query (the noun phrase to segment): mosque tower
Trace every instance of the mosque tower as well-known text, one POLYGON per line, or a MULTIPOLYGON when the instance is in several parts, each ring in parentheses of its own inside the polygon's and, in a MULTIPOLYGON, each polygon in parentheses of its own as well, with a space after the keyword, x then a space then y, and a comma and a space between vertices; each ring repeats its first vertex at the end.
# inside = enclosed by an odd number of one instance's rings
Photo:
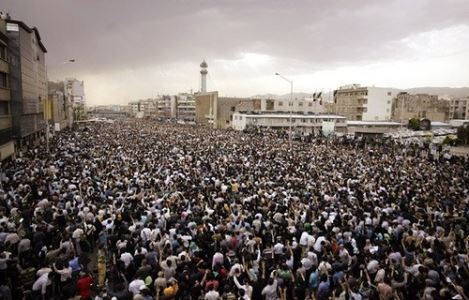
POLYGON ((201 79, 201 92, 203 93, 207 92, 207 76, 208 70, 207 72, 208 65, 204 59, 202 63, 200 64, 201 70, 200 69, 201 79))

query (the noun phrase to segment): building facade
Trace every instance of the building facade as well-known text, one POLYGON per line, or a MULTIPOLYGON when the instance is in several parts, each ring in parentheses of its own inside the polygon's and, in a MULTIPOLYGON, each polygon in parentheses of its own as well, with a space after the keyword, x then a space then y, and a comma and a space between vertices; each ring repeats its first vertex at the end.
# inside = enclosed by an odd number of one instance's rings
POLYGON ((262 106, 261 105, 262 101, 259 99, 244 98, 224 97, 219 97, 217 91, 202 93, 195 93, 195 123, 203 125, 210 126, 215 129, 224 129, 232 127, 233 115, 234 113, 243 111, 246 112, 260 111, 262 106))
POLYGON ((84 86, 84 81, 81 81, 75 78, 66 78, 64 82, 65 86, 65 94, 66 100, 70 105, 68 114, 73 116, 72 118, 72 122, 76 120, 82 120, 86 118, 86 102, 84 86))
POLYGON ((449 100, 439 100, 437 95, 421 94, 410 94, 403 92, 397 95, 393 100, 392 111, 392 120, 397 122, 406 123, 413 118, 424 119, 428 119, 431 121, 446 122, 449 118, 449 100))
POLYGON ((171 110, 172 118, 175 118, 179 120, 189 121, 193 122, 195 119, 195 99, 193 94, 187 93, 180 93, 172 97, 171 110))
POLYGON ((391 120, 392 101, 399 91, 399 90, 391 88, 369 87, 363 87, 358 84, 353 84, 340 87, 339 89, 334 91, 334 103, 330 106, 333 113, 347 117, 348 120, 369 121, 376 121, 391 120))
POLYGON ((316 135, 320 134, 325 123, 334 123, 334 131, 339 132, 346 132, 347 126, 346 118, 341 116, 331 115, 320 115, 312 114, 308 115, 295 113, 291 115, 286 113, 280 113, 276 114, 268 113, 260 113, 258 114, 242 113, 237 112, 233 114, 232 128, 236 130, 244 130, 250 128, 265 128, 289 130, 291 123, 292 130, 293 132, 310 133, 316 135))
POLYGON ((283 99, 262 99, 262 111, 283 112, 288 112, 308 114, 314 113, 319 114, 326 112, 323 100, 320 95, 316 96, 312 97, 307 97, 300 99, 287 100, 283 99))
POLYGON ((469 97, 464 98, 454 99, 450 100, 450 112, 449 110, 450 119, 459 119, 464 120, 469 119, 469 97))
POLYGON ((35 28, 31 28, 21 21, 7 20, 6 29, 6 34, 8 38, 8 42, 10 65, 10 82, 11 100, 10 105, 13 124, 13 136, 17 141, 19 146, 25 145, 36 144, 41 136, 45 134, 45 123, 43 113, 43 108, 44 102, 47 98, 47 79, 45 61, 45 55, 47 51, 41 41, 39 31, 35 28))
POLYGON ((45 117, 53 127, 55 131, 61 131, 69 126, 69 112, 70 114, 69 106, 70 108, 69 98, 65 94, 65 86, 64 82, 48 82, 48 102, 46 106, 46 110, 44 112, 45 117))
POLYGON ((6 34, 6 21, 0 18, 0 161, 13 156, 15 152, 14 142, 12 134, 12 122, 10 102, 11 98, 10 93, 10 86, 9 79, 10 67, 8 61, 8 38, 6 34))

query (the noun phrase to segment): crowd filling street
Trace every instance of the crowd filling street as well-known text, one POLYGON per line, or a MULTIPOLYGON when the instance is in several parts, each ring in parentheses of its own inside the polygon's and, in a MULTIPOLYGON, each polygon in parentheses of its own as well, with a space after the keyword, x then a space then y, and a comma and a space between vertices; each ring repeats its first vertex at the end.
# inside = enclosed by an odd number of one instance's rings
POLYGON ((397 141, 370 141, 354 138, 321 138, 295 139, 290 149, 287 135, 272 131, 235 132, 185 125, 163 124, 145 120, 124 120, 113 123, 88 123, 60 133, 50 140, 50 153, 42 146, 28 149, 14 159, 1 164, 0 175, 0 299, 179 299, 183 300, 254 299, 276 300, 331 299, 469 299, 469 241, 468 236, 469 162, 456 157, 435 157, 425 144, 404 144, 397 141))

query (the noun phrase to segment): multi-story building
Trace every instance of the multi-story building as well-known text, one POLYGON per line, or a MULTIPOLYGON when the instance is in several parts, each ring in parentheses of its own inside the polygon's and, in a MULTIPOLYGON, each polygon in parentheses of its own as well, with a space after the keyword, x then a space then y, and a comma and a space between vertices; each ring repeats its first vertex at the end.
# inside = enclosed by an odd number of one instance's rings
POLYGON ((333 113, 344 116, 349 120, 379 121, 391 119, 392 100, 400 90, 392 88, 368 87, 363 87, 358 84, 353 84, 340 87, 339 89, 334 91, 334 102, 331 106, 333 113))
POLYGON ((264 113, 254 114, 237 112, 233 114, 232 128, 236 130, 244 130, 250 128, 267 128, 288 130, 291 126, 293 132, 311 133, 315 135, 320 134, 326 124, 331 124, 335 132, 346 132, 347 128, 346 118, 341 116, 318 114, 300 114, 296 113, 291 115, 288 113, 264 113))
POLYGON ((323 99, 319 96, 314 95, 313 97, 307 97, 300 99, 287 100, 283 99, 263 99, 261 111, 288 112, 308 114, 314 113, 319 114, 323 113, 326 111, 324 107, 323 99))
POLYGON ((212 91, 214 92, 198 93, 195 94, 195 102, 196 106, 195 113, 195 122, 202 125, 208 125, 215 129, 219 128, 223 129, 226 128, 230 128, 233 120, 233 115, 235 112, 246 111, 244 112, 261 111, 261 99, 242 98, 222 97, 218 97, 218 91, 212 91))
POLYGON ((193 95, 189 93, 180 93, 171 98, 171 117, 180 120, 190 121, 194 121, 195 117, 195 99, 193 95))
POLYGON ((184 93, 180 93, 177 95, 172 96, 168 95, 160 95, 155 98, 130 102, 128 105, 131 115, 142 118, 147 117, 163 119, 176 119, 188 121, 193 121, 195 116, 195 99, 192 94, 184 93))
POLYGON ((46 108, 45 112, 46 118, 49 122, 53 124, 54 131, 60 131, 66 128, 69 124, 69 120, 70 116, 68 114, 70 113, 69 106, 70 108, 69 98, 65 94, 65 86, 64 82, 48 82, 48 99, 46 108))
POLYGON ((8 38, 6 35, 6 21, 0 18, 0 161, 5 159, 14 155, 15 149, 12 134, 12 121, 10 105, 11 96, 10 95, 10 88, 9 77, 10 67, 8 61, 8 38))
POLYGON ((465 97, 467 98, 462 98, 454 99, 450 100, 450 112, 449 110, 450 119, 463 119, 461 120, 469 119, 469 97, 465 97))
POLYGON ((8 42, 10 65, 10 82, 11 100, 10 104, 13 123, 13 136, 17 139, 19 146, 36 143, 45 132, 45 123, 43 113, 43 103, 47 97, 47 79, 45 61, 45 54, 48 52, 42 43, 38 28, 32 28, 20 21, 6 20, 6 34, 8 38, 8 42))
POLYGON ((159 118, 165 118, 163 119, 171 118, 171 98, 173 98, 169 95, 162 95, 164 96, 159 96, 155 99, 156 101, 156 117, 159 118))
POLYGON ((449 101, 445 100, 439 100, 437 95, 421 94, 409 94, 405 92, 401 92, 393 99, 392 112, 392 120, 397 122, 406 123, 413 118, 424 119, 428 119, 431 121, 443 122, 448 120, 449 116, 449 101))
POLYGON ((65 85, 65 96, 70 104, 71 102, 71 108, 68 109, 73 111, 71 113, 73 116, 73 120, 79 120, 84 119, 86 115, 85 106, 86 102, 84 86, 84 82, 73 78, 66 78, 64 83, 65 85))
POLYGON ((81 81, 74 78, 66 78, 65 80, 65 84, 67 92, 72 98, 73 104, 76 105, 85 105, 85 96, 84 85, 84 81, 81 81))
POLYGON ((135 117, 139 118, 148 117, 155 117, 157 113, 157 100, 155 99, 147 99, 143 100, 140 100, 132 102, 129 103, 131 114, 135 117))

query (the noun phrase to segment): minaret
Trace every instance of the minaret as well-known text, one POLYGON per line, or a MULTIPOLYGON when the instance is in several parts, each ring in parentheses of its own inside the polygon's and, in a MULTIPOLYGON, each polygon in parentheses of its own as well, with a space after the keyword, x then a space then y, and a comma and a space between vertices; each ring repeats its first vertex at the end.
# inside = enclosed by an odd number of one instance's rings
POLYGON ((208 65, 205 61, 205 58, 201 64, 200 63, 201 71, 200 69, 201 79, 201 92, 203 93, 207 92, 207 86, 206 79, 208 71, 207 72, 208 65))

